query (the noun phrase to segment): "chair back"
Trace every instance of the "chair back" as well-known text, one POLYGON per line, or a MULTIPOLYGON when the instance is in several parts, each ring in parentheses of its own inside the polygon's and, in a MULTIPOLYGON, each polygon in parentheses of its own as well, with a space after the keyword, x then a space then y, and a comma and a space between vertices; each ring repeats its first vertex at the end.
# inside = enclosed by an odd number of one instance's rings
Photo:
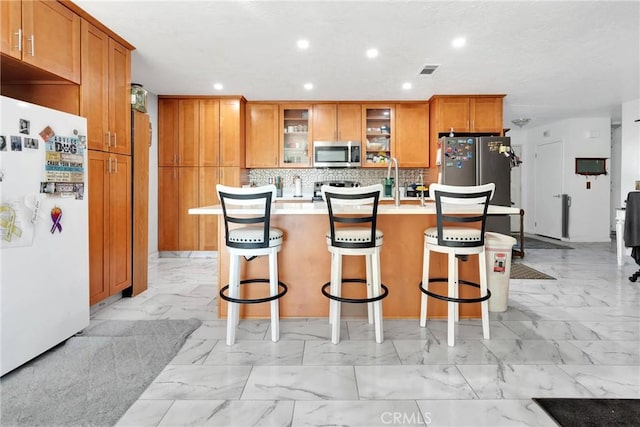
POLYGON ((437 217, 438 245, 452 247, 470 247, 483 246, 484 244, 486 221, 489 202, 492 198, 495 190, 495 183, 491 183, 477 186, 458 186, 438 184, 431 184, 429 187, 429 197, 435 201, 437 217), (444 239, 445 234, 443 230, 446 226, 460 223, 474 225, 479 228, 479 240, 474 239, 469 241, 449 240, 444 239), (464 206, 468 207, 472 205, 478 205, 478 214, 464 215, 456 212, 456 207, 464 206))
POLYGON ((222 207, 224 219, 226 245, 233 248, 248 249, 269 248, 269 238, 271 205, 272 201, 276 199, 276 188, 273 184, 257 187, 242 188, 226 186, 221 184, 217 184, 216 189, 222 207), (246 242, 230 241, 229 224, 231 223, 250 225, 257 224, 262 224, 262 238, 256 241, 246 242), (243 213, 231 214, 234 208, 239 209, 243 209, 243 213))
POLYGON ((323 185, 321 188, 322 197, 326 201, 329 215, 330 227, 330 236, 332 246, 343 248, 371 248, 376 246, 376 227, 378 204, 383 188, 381 184, 376 184, 363 187, 338 187, 323 185), (367 241, 341 241, 336 239, 336 231, 340 229, 339 224, 362 225, 369 224, 369 232, 367 241), (352 209, 357 207, 357 213, 352 209))

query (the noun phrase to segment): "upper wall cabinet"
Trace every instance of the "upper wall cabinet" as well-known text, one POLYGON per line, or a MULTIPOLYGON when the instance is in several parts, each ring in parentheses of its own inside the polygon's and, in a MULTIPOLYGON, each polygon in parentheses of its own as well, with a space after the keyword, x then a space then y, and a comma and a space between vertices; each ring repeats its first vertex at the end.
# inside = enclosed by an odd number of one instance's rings
POLYGON ((130 131, 131 125, 130 86, 130 51, 93 25, 82 19, 82 83, 80 93, 80 114, 87 118, 88 130, 88 148, 103 151, 128 155, 131 154, 131 136, 130 131))
POLYGON ((245 102, 243 98, 167 98, 159 98, 158 115, 159 137, 159 166, 232 166, 237 167, 244 166, 245 146, 245 132, 244 128, 245 102))
POLYGON ((254 103, 248 102, 246 108, 246 168, 275 168, 279 166, 279 104, 270 104, 254 103))
POLYGON ((312 109, 311 105, 305 104, 280 104, 281 134, 280 147, 281 149, 279 158, 281 167, 310 167, 312 158, 311 156, 312 142, 311 137, 313 124, 311 120, 311 113, 312 109))
POLYGON ((399 167, 414 168, 423 168, 429 166, 429 104, 425 102, 417 103, 395 104, 395 155, 398 161, 399 167))
POLYGON ((315 141, 360 140, 362 133, 361 104, 340 103, 338 104, 326 104, 314 104, 312 108, 313 122, 313 135, 312 139, 315 141))
POLYGON ((56 1, 31 1, 2 1, 0 5, 1 9, 0 49, 2 53, 49 72, 75 83, 81 83, 80 36, 80 17, 56 1))
POLYGON ((395 131, 394 114, 394 109, 392 106, 372 104, 372 105, 362 105, 363 128, 362 135, 363 144, 362 145, 366 153, 363 159, 363 166, 370 167, 386 167, 390 157, 395 156, 395 142, 394 135, 395 131))
POLYGON ((486 96, 435 96, 431 98, 432 120, 431 126, 438 132, 446 132, 463 133, 476 132, 480 133, 495 132, 502 132, 503 118, 503 99, 504 95, 488 95, 486 96))

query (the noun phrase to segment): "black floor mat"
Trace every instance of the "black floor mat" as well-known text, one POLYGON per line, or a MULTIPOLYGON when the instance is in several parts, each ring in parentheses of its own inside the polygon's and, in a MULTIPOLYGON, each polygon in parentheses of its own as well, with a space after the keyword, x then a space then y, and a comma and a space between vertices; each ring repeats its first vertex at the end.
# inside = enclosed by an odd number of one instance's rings
POLYGON ((640 399, 606 399, 558 398, 533 398, 534 401, 562 427, 586 427, 638 426, 640 418, 640 399))

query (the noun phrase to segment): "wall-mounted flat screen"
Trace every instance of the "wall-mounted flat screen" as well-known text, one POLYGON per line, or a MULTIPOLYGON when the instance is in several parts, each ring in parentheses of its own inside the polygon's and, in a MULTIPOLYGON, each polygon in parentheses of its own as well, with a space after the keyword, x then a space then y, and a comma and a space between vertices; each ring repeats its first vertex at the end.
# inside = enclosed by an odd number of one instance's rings
POLYGON ((606 158, 575 158, 575 173, 581 175, 607 175, 606 166, 606 158))

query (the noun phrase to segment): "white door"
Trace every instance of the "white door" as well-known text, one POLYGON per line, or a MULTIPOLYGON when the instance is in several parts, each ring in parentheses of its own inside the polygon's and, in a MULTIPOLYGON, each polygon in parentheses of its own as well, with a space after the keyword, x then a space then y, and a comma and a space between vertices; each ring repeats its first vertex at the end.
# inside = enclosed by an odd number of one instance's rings
MULTIPOLYGON (((512 207, 522 208, 521 195, 521 166, 511 168, 511 199, 512 207)), ((510 215, 511 225, 511 232, 520 232, 520 215, 510 215)), ((518 158, 522 158, 522 145, 512 145, 511 147, 518 158)))
POLYGON ((540 235, 558 239, 562 237, 562 201, 563 153, 563 145, 562 141, 549 143, 536 144, 535 163, 535 233, 540 235))

